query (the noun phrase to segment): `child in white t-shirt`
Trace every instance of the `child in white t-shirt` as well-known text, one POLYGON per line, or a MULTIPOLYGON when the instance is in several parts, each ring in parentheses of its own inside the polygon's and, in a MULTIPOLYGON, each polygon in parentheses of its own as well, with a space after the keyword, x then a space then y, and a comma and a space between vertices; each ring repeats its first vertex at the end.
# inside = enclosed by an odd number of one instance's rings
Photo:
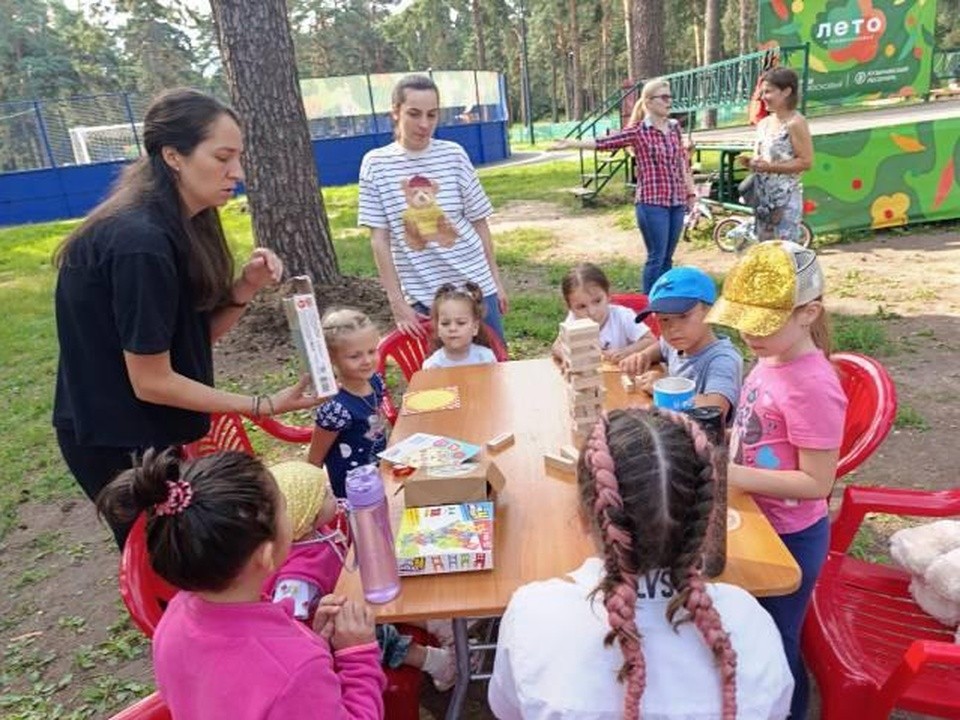
POLYGON ((476 283, 468 282, 461 287, 448 282, 437 289, 431 309, 431 316, 435 340, 440 347, 422 363, 424 369, 441 368, 493 363, 497 361, 493 351, 488 347, 483 320, 484 302, 482 290, 476 283))
POLYGON ((793 680, 776 627, 770 616, 748 592, 733 585, 706 582, 700 568, 707 525, 714 508, 713 491, 726 472, 726 452, 711 445, 703 430, 685 414, 662 410, 614 410, 599 421, 581 450, 577 474, 579 518, 597 553, 565 577, 530 583, 516 590, 503 616, 488 694, 489 706, 499 720, 616 720, 696 718, 700 720, 781 719, 788 716, 793 680))
MULTIPOLYGON (((636 313, 628 308, 610 303, 610 283, 602 269, 591 263, 581 263, 570 270, 562 281, 561 288, 564 300, 569 310, 566 320, 589 318, 600 325, 600 339, 603 358, 610 362, 618 362, 629 354, 637 352, 652 344, 655 340, 647 325, 635 322, 636 313)), ((560 357, 559 336, 553 347, 554 357, 560 357)))

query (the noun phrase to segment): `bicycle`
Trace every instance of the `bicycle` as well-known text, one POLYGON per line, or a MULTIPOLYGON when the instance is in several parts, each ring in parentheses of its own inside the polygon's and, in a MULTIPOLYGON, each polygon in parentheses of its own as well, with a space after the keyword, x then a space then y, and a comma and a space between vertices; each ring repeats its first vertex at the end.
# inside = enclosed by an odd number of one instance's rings
MULTIPOLYGON (((739 252, 747 246, 757 242, 754 215, 752 208, 723 204, 725 208, 733 210, 736 214, 725 218, 716 223, 713 230, 713 239, 718 248, 724 252, 739 252)), ((800 236, 796 242, 804 247, 810 247, 814 236, 813 232, 806 222, 801 221, 800 228, 800 236)))
POLYGON ((697 198, 692 207, 685 213, 681 236, 684 242, 691 242, 689 233, 698 229, 704 219, 710 224, 714 223, 713 212, 710 205, 709 197, 712 189, 713 181, 709 180, 695 185, 697 198))

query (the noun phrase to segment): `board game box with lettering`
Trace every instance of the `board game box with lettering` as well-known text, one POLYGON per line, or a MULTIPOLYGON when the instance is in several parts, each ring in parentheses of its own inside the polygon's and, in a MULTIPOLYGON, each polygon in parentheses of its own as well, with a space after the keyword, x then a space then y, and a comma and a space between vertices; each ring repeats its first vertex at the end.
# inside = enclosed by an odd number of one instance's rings
POLYGON ((483 501, 460 504, 405 508, 395 541, 399 574, 405 576, 488 570, 493 568, 494 506, 492 502, 483 501))

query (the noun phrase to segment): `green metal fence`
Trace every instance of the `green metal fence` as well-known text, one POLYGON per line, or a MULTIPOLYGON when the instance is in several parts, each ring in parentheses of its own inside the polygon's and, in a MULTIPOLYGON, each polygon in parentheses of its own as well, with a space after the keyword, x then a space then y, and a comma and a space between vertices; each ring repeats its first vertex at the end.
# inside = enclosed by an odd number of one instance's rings
MULTIPOLYGON (((739 124, 744 119, 744 112, 764 71, 775 64, 791 67, 799 73, 801 82, 801 110, 804 111, 808 74, 809 45, 778 47, 741 56, 699 68, 662 76, 670 84, 673 114, 686 114, 688 130, 708 111, 719 124, 739 124)), ((593 113, 567 132, 567 138, 601 137, 611 129, 619 129, 626 106, 639 96, 646 79, 624 88, 613 95, 593 113)), ((591 199, 614 177, 620 175, 629 183, 629 156, 621 150, 601 156, 595 151, 581 151, 581 189, 578 194, 585 200, 591 199), (589 152, 592 162, 586 159, 589 152)))

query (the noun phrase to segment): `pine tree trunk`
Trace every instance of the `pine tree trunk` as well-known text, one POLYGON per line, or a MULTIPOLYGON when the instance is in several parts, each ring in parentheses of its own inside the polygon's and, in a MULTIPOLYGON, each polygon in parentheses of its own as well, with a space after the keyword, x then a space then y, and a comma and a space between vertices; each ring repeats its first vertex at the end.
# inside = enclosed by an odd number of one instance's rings
POLYGON ((559 123, 558 77, 558 53, 554 47, 551 53, 551 119, 552 123, 559 123))
POLYGON ((246 146, 245 183, 253 221, 254 235, 258 244, 273 249, 284 262, 288 275, 307 274, 317 283, 330 283, 340 276, 326 213, 321 196, 304 107, 296 71, 293 44, 284 0, 211 0, 225 76, 234 105, 240 117, 246 146))
POLYGON ((634 75, 634 70, 636 63, 633 40, 633 0, 623 0, 623 9, 625 29, 625 33, 627 64, 627 73, 630 79, 637 80, 634 75))
MULTIPOLYGON (((705 7, 704 36, 704 66, 710 65, 719 61, 721 52, 720 45, 720 0, 706 0, 705 7)), ((716 126, 716 108, 711 108, 705 114, 704 123, 706 127, 711 128, 716 126)), ((716 90, 715 79, 711 79, 711 89, 716 90)))
POLYGON ((664 46, 663 41, 665 21, 664 0, 633 0, 633 18, 632 23, 635 64, 632 70, 634 79, 638 81, 653 78, 663 74, 664 62, 664 46))
POLYGON ((580 120, 583 114, 582 109, 583 90, 581 66, 581 47, 579 34, 579 25, 577 13, 577 0, 569 0, 569 7, 571 27, 570 31, 571 37, 573 97, 573 115, 576 120, 580 120))
POLYGON ((739 0, 739 13, 740 21, 738 42, 739 54, 743 55, 751 52, 753 43, 750 40, 750 25, 751 5, 755 5, 755 0, 739 0))
POLYGON ((609 95, 609 78, 608 63, 610 39, 610 11, 607 0, 600 0, 600 7, 601 16, 600 21, 600 44, 599 48, 600 82, 600 102, 603 102, 609 95))
POLYGON ((481 6, 481 0, 471 0, 471 8, 475 31, 476 48, 478 65, 477 69, 482 70, 486 69, 486 53, 483 20, 481 6))

